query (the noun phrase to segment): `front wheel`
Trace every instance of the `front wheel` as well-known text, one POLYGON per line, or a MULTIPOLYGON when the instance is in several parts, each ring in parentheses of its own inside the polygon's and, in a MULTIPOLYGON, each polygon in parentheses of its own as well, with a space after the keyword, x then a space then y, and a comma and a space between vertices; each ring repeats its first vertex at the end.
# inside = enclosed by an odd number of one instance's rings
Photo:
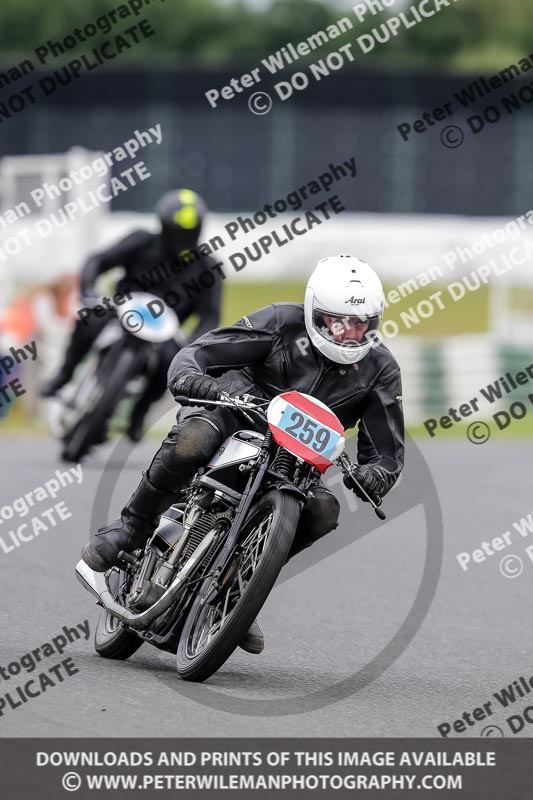
POLYGON ((130 348, 125 348, 119 354, 118 361, 114 350, 109 351, 100 363, 96 371, 97 388, 94 404, 81 418, 74 428, 64 438, 64 444, 61 456, 64 461, 77 462, 83 458, 94 444, 102 437, 107 423, 124 393, 128 382, 134 374, 137 360, 137 354, 130 348))
POLYGON ((202 605, 201 600, 211 582, 210 577, 204 583, 189 612, 180 637, 177 653, 177 672, 183 679, 194 681, 204 681, 221 667, 237 647, 267 599, 286 560, 294 537, 300 514, 300 504, 295 497, 274 489, 265 495, 250 511, 243 525, 239 539, 240 551, 233 566, 227 571, 221 591, 211 603, 202 605))

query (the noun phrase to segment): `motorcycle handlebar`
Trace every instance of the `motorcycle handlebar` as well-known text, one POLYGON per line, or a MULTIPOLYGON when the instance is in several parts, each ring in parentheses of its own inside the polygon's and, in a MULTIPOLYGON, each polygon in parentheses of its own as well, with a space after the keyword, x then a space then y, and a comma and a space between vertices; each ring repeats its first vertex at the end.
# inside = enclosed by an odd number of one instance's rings
POLYGON ((215 405, 260 411, 261 411, 261 404, 255 404, 254 402, 242 400, 239 396, 232 397, 224 393, 220 393, 215 400, 210 400, 197 398, 193 398, 181 396, 174 396, 175 401, 183 406, 198 405, 215 405))
MULTIPOLYGON (((254 410, 259 412, 263 411, 260 404, 256 404, 242 400, 238 397, 232 397, 223 392, 218 395, 218 400, 209 400, 179 396, 175 396, 175 400, 183 406, 192 405, 216 405, 230 407, 240 410, 244 413, 244 409, 254 410)), ((370 504, 378 518, 382 520, 386 520, 386 516, 380 507, 382 503, 381 498, 374 499, 366 491, 356 479, 351 475, 352 480, 370 504)), ((344 472, 350 472, 350 466, 354 464, 344 452, 337 460, 344 472)))
POLYGON ((265 416, 265 410, 258 404, 244 400, 237 396, 232 397, 223 392, 218 395, 218 400, 209 400, 179 396, 175 396, 175 400, 184 406, 190 405, 211 406, 218 406, 227 407, 239 412, 250 425, 255 425, 257 421, 252 418, 247 412, 247 410, 257 412, 265 416))

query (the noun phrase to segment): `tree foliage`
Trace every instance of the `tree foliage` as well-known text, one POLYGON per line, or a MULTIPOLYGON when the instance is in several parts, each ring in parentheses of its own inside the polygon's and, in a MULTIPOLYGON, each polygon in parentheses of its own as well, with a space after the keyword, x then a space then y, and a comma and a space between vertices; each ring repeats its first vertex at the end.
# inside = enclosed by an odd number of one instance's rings
MULTIPOLYGON (((349 8, 343 11, 324 0, 273 0, 269 8, 257 10, 238 0, 167 0, 163 3, 155 1, 138 17, 120 21, 108 36, 100 35, 71 53, 87 50, 144 17, 150 20, 157 34, 122 56, 121 61, 131 60, 174 65, 227 65, 239 62, 254 63, 289 42, 297 43, 343 16, 349 16, 355 28, 340 39, 338 45, 353 41, 397 12, 393 8, 383 15, 371 17, 363 23, 359 22, 349 8)), ((398 36, 385 44, 379 44, 366 56, 356 46, 352 49, 363 66, 410 67, 456 71, 487 71, 497 69, 532 52, 528 23, 533 19, 533 0, 506 0, 504 7, 500 0, 459 0, 455 4, 408 30, 400 29, 398 36)), ((118 0, 85 0, 81 3, 63 0, 45 3, 40 0, 2 0, 0 7, 0 42, 3 66, 9 66, 26 57, 32 58, 34 49, 49 40, 61 41, 76 27, 81 27, 119 6, 118 0)))

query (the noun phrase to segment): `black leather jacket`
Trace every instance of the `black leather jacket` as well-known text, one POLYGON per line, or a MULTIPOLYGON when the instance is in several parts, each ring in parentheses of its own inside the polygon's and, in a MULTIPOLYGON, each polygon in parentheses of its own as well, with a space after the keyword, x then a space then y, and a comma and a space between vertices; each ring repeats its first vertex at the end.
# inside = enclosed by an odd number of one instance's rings
POLYGON ((339 418, 346 430, 358 424, 358 463, 373 465, 384 480, 385 492, 391 489, 403 469, 404 445, 404 428, 400 368, 386 345, 379 343, 356 365, 341 365, 326 359, 312 346, 306 331, 303 304, 291 303, 275 303, 245 316, 234 325, 210 331, 181 350, 172 361, 169 371, 169 388, 171 392, 178 377, 192 373, 205 373, 217 378, 221 389, 233 394, 247 392, 270 399, 280 393, 292 389, 308 394, 325 403, 339 418))

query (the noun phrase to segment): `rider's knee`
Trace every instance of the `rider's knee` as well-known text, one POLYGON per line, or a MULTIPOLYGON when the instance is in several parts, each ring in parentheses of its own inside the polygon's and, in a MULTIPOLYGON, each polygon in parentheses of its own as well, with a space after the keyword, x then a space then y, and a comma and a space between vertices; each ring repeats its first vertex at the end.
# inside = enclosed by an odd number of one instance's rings
POLYGON ((167 438, 163 441, 161 456, 164 467, 170 472, 180 472, 184 467, 197 469, 205 465, 220 445, 223 435, 210 422, 199 417, 189 417, 176 424, 167 438))

